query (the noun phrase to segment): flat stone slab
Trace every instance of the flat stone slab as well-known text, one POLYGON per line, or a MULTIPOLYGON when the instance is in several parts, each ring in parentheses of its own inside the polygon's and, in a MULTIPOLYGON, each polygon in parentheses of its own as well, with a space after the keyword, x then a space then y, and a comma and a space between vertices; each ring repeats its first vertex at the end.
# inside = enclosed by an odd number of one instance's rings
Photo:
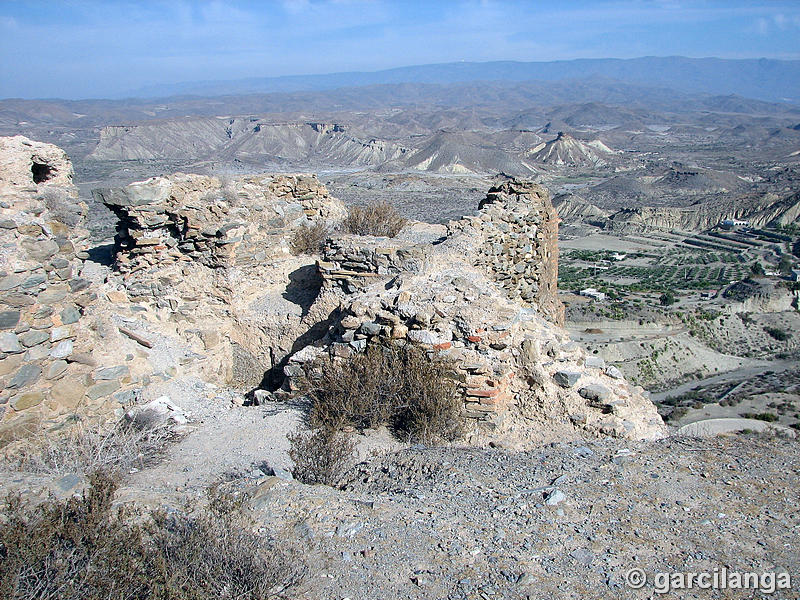
POLYGON ((20 320, 20 311, 2 311, 0 314, 0 330, 14 329, 18 324, 20 320))

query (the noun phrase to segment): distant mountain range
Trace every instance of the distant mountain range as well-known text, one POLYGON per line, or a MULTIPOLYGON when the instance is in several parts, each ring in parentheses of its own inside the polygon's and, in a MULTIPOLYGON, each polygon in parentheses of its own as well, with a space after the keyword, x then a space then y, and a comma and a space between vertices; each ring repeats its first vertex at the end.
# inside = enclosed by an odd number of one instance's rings
POLYGON ((595 77, 607 78, 626 83, 669 88, 685 92, 721 95, 735 94, 744 97, 774 102, 800 103, 800 60, 695 58, 677 57, 643 57, 631 59, 580 59, 564 61, 539 62, 498 61, 481 63, 466 62, 411 66, 372 72, 349 72, 328 74, 254 78, 225 81, 200 81, 148 86, 130 92, 129 97, 210 96, 288 92, 320 91, 346 87, 412 83, 447 84, 480 81, 508 82, 573 80, 595 77))

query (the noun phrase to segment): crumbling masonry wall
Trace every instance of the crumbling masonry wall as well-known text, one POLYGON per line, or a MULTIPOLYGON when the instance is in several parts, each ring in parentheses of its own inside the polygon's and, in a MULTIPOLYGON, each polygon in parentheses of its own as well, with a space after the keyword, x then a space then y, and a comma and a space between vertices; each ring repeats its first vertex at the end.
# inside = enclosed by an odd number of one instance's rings
POLYGON ((85 417, 113 412, 107 400, 116 394, 124 394, 131 375, 126 365, 99 362, 100 354, 95 351, 96 336, 89 317, 98 299, 88 280, 82 276, 88 237, 84 224, 87 206, 78 200, 76 187, 72 184, 72 166, 65 153, 57 147, 17 137, 0 139, 0 423, 0 447, 40 427, 53 427, 69 415, 80 411, 85 417))
POLYGON ((292 226, 311 219, 331 220, 340 217, 341 208, 329 198, 327 190, 314 176, 294 175, 254 176, 227 185, 214 177, 177 174, 167 178, 156 178, 122 188, 93 190, 94 197, 112 209, 120 220, 116 237, 117 265, 122 273, 132 273, 156 265, 162 268, 173 262, 192 261, 214 268, 245 266, 265 261, 284 251, 287 245, 270 243, 285 235, 292 226))
POLYGON ((509 297, 535 307, 543 317, 557 324, 563 324, 564 308, 558 297, 558 217, 551 203, 549 193, 544 187, 531 181, 509 180, 491 188, 480 204, 477 215, 449 223, 450 235, 463 234, 476 238, 474 264, 485 269, 502 287, 509 297))
POLYGON ((554 323, 563 319, 563 310, 557 296, 557 219, 546 190, 537 184, 512 180, 492 189, 476 215, 448 224, 448 236, 434 244, 415 242, 414 226, 422 233, 427 225, 411 225, 400 239, 342 236, 329 240, 317 266, 324 281, 322 296, 339 298, 338 317, 324 338, 292 355, 284 369, 289 387, 309 369, 315 370, 321 357, 344 359, 374 344, 415 344, 452 361, 467 417, 477 426, 474 430, 497 440, 498 436, 524 443, 559 437, 579 428, 595 434, 634 438, 656 438, 664 435, 664 426, 652 403, 622 379, 618 371, 589 356, 554 323))

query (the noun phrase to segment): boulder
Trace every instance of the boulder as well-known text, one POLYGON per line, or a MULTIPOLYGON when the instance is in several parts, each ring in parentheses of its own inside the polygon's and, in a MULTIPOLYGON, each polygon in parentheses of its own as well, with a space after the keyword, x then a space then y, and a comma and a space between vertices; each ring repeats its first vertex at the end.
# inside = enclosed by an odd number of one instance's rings
POLYGON ((170 397, 162 396, 143 405, 134 407, 125 414, 125 420, 138 429, 144 430, 158 427, 169 426, 175 429, 180 429, 188 423, 187 417, 183 410, 171 401, 170 397))

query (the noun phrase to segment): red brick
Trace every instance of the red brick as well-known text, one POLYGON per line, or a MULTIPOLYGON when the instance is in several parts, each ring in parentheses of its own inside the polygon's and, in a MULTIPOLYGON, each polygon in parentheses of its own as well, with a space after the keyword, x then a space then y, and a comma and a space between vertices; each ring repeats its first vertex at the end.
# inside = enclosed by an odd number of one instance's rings
POLYGON ((450 342, 443 342, 445 343, 435 344, 434 343, 433 348, 436 350, 448 350, 452 347, 452 343, 450 342))
POLYGON ((467 339, 470 342, 477 343, 481 341, 483 339, 479 336, 468 336, 467 339))
POLYGON ((502 391, 496 388, 490 389, 467 389, 467 396, 482 398, 492 398, 500 395, 501 392, 502 391))

